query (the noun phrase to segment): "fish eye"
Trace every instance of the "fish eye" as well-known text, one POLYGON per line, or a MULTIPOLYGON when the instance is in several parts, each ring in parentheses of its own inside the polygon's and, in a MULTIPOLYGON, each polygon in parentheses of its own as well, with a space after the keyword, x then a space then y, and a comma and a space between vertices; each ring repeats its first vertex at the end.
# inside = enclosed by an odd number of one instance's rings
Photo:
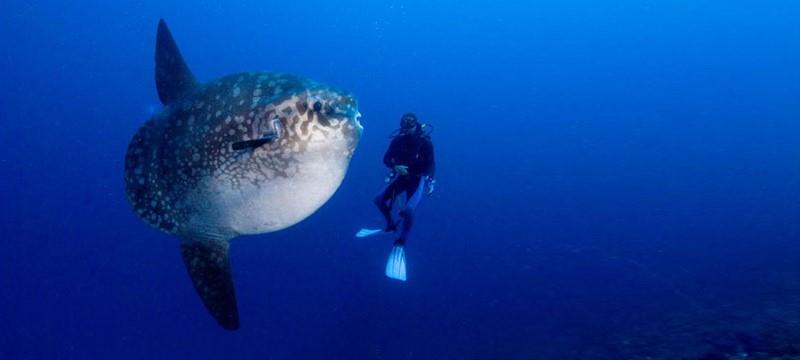
POLYGON ((314 111, 319 112, 322 110, 322 103, 319 101, 317 101, 313 103, 313 107, 314 111))

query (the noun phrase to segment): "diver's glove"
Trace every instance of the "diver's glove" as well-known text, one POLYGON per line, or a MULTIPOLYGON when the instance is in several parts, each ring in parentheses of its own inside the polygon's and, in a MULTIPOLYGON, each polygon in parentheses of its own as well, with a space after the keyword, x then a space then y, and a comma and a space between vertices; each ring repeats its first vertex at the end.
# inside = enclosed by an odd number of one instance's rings
POLYGON ((394 170, 391 170, 386 176, 384 180, 385 182, 386 183, 390 183, 397 175, 394 170))
POLYGON ((408 174, 408 166, 404 165, 396 165, 395 164, 394 169, 395 174, 402 176, 408 174))
POLYGON ((429 176, 427 177, 426 178, 426 185, 425 183, 426 190, 426 194, 429 195, 433 193, 435 189, 436 180, 429 176))

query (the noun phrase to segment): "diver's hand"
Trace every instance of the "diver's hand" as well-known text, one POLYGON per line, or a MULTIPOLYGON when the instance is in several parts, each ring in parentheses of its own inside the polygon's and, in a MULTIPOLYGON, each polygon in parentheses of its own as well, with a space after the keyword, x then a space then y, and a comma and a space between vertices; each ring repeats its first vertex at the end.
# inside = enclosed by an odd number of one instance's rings
POLYGON ((408 173, 408 166, 402 165, 395 165, 394 168, 395 173, 399 175, 407 175, 408 173))
POLYGON ((427 195, 431 195, 434 191, 435 190, 435 186, 436 180, 430 177, 427 177, 426 180, 426 193, 427 195))

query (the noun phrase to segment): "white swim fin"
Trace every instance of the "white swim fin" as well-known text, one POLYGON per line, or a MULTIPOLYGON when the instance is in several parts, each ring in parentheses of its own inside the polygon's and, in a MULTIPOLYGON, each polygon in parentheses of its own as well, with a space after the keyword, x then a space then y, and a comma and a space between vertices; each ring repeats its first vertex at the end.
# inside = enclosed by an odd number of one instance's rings
POLYGON ((369 229, 363 228, 357 232, 356 237, 361 238, 362 238, 370 236, 377 234, 383 233, 385 231, 382 229, 369 229))
POLYGON ((406 269, 404 249, 404 245, 395 245, 390 253, 389 258, 387 262, 386 269, 385 273, 387 277, 403 281, 406 281, 406 269))

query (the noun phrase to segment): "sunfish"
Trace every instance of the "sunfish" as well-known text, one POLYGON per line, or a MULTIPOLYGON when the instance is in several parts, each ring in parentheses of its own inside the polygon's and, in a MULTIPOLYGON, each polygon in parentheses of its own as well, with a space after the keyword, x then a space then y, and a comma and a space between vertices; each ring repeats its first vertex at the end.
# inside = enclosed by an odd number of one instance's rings
POLYGON ((229 260, 229 241, 237 236, 274 232, 296 224, 311 215, 331 197, 342 182, 363 130, 356 100, 350 93, 294 75, 265 72, 237 73, 204 83, 198 82, 185 63, 165 22, 161 20, 158 25, 155 62, 156 88, 164 108, 153 115, 136 133, 128 146, 125 162, 125 177, 127 197, 137 215, 145 222, 180 239, 181 254, 195 290, 210 313, 224 329, 237 330, 240 324, 229 260))

